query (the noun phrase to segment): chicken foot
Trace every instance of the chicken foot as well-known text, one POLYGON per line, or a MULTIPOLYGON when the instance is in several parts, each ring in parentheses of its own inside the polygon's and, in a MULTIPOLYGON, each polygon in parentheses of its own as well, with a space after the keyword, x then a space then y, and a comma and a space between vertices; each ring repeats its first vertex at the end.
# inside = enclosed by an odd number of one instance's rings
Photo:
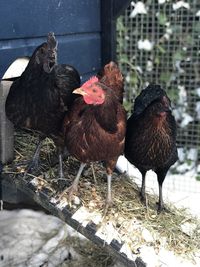
POLYGON ((84 168, 86 164, 85 163, 81 163, 81 165, 80 166, 77 174, 76 177, 73 182, 72 185, 65 189, 59 196, 58 200, 62 200, 60 199, 66 194, 64 193, 68 193, 68 197, 67 197, 69 202, 73 201, 72 200, 73 195, 76 193, 77 193, 78 189, 78 185, 80 177, 84 168))

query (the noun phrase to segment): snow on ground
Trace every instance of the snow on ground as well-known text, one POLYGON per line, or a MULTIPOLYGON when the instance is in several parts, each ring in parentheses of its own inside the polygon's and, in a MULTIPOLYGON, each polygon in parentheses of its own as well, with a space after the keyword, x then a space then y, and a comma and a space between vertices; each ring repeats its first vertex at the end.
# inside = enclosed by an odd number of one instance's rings
MULTIPOLYGON (((3 210, 0 211, 0 267, 58 267, 77 267, 79 266, 84 267, 93 266, 93 262, 88 261, 87 265, 83 263, 83 256, 78 253, 76 249, 76 245, 84 247, 89 241, 62 221, 56 217, 39 212, 23 209, 25 210, 15 210, 11 211, 3 210)), ((89 259, 90 249, 87 244, 86 253, 88 248, 88 257, 89 259)), ((117 265, 112 265, 113 267, 117 267, 117 265)), ((101 263, 97 266, 95 267, 101 266, 101 263)), ((123 265, 120 263, 118 267, 123 265)))
POLYGON ((57 218, 52 216, 46 215, 40 212, 35 212, 30 210, 10 211, 2 210, 4 211, 0 211, 0 267, 17 266, 21 267, 26 266, 32 267, 41 266, 46 262, 48 262, 48 267, 58 266, 64 259, 68 258, 70 250, 69 246, 64 242, 65 238, 70 234, 69 228, 61 221, 57 218))
MULTIPOLYGON (((187 208, 189 212, 196 216, 200 217, 200 205, 198 205, 199 196, 200 192, 200 182, 195 179, 195 170, 193 169, 184 174, 172 174, 168 173, 163 184, 163 195, 164 201, 172 203, 177 207, 182 207, 187 208)), ((128 162, 124 156, 120 156, 117 163, 117 169, 121 172, 126 172, 134 181, 140 188, 141 185, 141 175, 138 169, 128 162)), ((153 171, 148 171, 147 174, 146 185, 146 189, 148 193, 158 194, 158 185, 156 175, 153 171)))

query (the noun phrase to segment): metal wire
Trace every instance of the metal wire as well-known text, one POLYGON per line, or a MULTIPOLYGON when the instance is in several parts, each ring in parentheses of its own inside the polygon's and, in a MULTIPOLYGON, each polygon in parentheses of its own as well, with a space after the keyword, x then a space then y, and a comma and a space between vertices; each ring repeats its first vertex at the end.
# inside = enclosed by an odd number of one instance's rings
MULTIPOLYGON (((196 0, 175 1, 147 0, 145 1, 136 1, 132 2, 123 15, 118 19, 117 28, 117 32, 118 36, 117 41, 117 48, 118 60, 125 77, 125 84, 126 90, 124 103, 126 108, 130 111, 135 98, 141 89, 145 88, 147 84, 152 82, 160 84, 167 92, 173 104, 174 110, 174 114, 176 118, 178 129, 177 146, 186 149, 185 161, 196 169, 196 175, 200 177, 197 169, 200 159, 200 1, 196 0), (190 158, 190 149, 196 149, 196 157, 190 158)), ((195 187, 190 190, 196 192, 195 187)))

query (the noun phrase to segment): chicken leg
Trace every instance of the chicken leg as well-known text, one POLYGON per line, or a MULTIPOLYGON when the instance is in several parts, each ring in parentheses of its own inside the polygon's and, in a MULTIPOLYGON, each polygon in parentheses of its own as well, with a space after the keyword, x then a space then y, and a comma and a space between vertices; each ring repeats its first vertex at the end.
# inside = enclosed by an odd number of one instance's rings
POLYGON ((32 172, 33 170, 37 170, 39 167, 39 158, 40 152, 42 145, 42 143, 45 138, 40 136, 39 139, 38 143, 37 145, 32 159, 29 163, 27 167, 26 173, 27 172, 32 172))
POLYGON ((64 179, 63 168, 63 164, 62 153, 59 153, 58 158, 59 156, 59 179, 64 179))
POLYGON ((147 201, 145 187, 146 189, 145 185, 146 171, 144 170, 140 170, 140 171, 142 175, 142 184, 140 194, 141 203, 142 201, 145 205, 147 208, 147 201))
POLYGON ((164 206, 163 196, 162 191, 162 185, 166 175, 169 168, 164 168, 166 169, 160 169, 156 170, 157 177, 159 188, 159 195, 158 210, 157 208, 158 213, 162 212, 163 210, 167 210, 166 209, 164 206))
POLYGON ((106 214, 109 207, 111 207, 113 204, 111 188, 112 176, 113 171, 116 165, 117 159, 112 159, 114 160, 110 160, 106 162, 107 179, 107 193, 106 204, 104 212, 104 214, 106 214))
POLYGON ((107 176, 107 195, 106 204, 108 207, 113 205, 113 203, 111 189, 112 175, 110 174, 108 175, 107 176))
POLYGON ((60 195, 58 200, 62 200, 61 199, 65 193, 68 193, 68 201, 71 202, 72 200, 73 194, 77 192, 78 190, 78 186, 79 180, 83 170, 86 165, 86 163, 81 163, 81 165, 80 166, 77 174, 76 177, 73 182, 72 185, 65 189, 60 195))

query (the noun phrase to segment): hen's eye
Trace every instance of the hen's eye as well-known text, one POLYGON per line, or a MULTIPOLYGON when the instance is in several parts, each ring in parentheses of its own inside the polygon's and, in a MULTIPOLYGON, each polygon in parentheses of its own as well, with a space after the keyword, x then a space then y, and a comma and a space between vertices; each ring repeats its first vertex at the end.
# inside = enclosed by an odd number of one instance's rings
POLYGON ((96 91, 96 89, 91 90, 95 93, 96 91))

